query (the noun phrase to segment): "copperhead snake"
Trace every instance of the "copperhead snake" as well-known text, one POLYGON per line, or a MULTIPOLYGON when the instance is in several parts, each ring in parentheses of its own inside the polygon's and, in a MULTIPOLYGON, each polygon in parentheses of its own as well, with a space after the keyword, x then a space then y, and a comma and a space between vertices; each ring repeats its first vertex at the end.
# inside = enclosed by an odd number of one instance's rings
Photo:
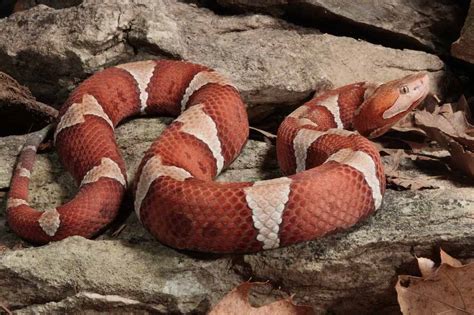
POLYGON ((54 134, 55 146, 63 164, 79 184, 79 191, 72 200, 56 208, 39 211, 28 205, 28 187, 38 145, 46 138, 47 128, 29 137, 20 154, 12 179, 7 205, 7 217, 10 228, 23 239, 38 244, 59 240, 72 235, 80 235, 89 238, 103 230, 116 216, 127 186, 125 164, 115 141, 114 127, 128 117, 141 114, 178 116, 147 151, 140 165, 133 186, 135 211, 142 224, 162 243, 176 248, 212 252, 255 252, 314 239, 334 231, 348 228, 380 207, 385 189, 385 179, 379 154, 369 139, 382 134, 421 102, 429 91, 428 74, 418 73, 380 85, 362 82, 352 84, 322 93, 298 108, 283 121, 278 130, 277 155, 284 177, 254 182, 219 183, 212 180, 237 157, 247 140, 249 129, 245 106, 238 92, 229 79, 206 67, 182 61, 151 60, 123 64, 100 71, 87 79, 74 90, 60 110, 54 134))

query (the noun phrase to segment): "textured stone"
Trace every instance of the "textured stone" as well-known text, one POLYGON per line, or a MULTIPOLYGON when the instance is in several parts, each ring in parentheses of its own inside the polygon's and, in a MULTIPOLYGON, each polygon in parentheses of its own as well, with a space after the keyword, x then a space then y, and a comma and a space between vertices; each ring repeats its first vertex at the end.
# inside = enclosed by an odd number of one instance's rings
MULTIPOLYGON (((123 217, 95 241, 75 237, 37 248, 17 248, 20 241, 5 225, 4 211, 0 211, 0 244, 17 250, 0 249, 0 303, 20 314, 96 312, 151 313, 204 313, 238 283, 249 279, 269 281, 275 289, 268 293, 275 297, 282 293, 295 294, 296 301, 313 306, 318 313, 383 313, 396 304, 394 285, 397 274, 407 271, 414 260, 413 254, 428 256, 440 246, 456 257, 473 257, 474 188, 462 185, 448 174, 445 179, 436 179, 437 190, 410 192, 389 191, 377 213, 350 230, 315 241, 253 255, 212 255, 180 252, 160 245, 139 223, 134 213, 126 215, 132 208, 130 199, 124 200, 123 217)), ((206 9, 175 1, 89 0, 76 7, 56 10, 41 5, 0 20, 0 68, 31 88, 35 97, 59 103, 74 86, 98 69, 131 60, 151 58, 183 58, 217 68, 231 77, 251 107, 250 114, 263 116, 274 107, 299 103, 314 91, 361 80, 384 81, 417 71, 429 71, 435 93, 442 94, 446 75, 443 64, 438 57, 422 52, 392 49, 345 37, 338 37, 291 25, 279 19, 256 14, 243 16, 219 16, 206 9)), ((31 204, 42 209, 53 208, 73 196, 77 188, 71 177, 63 172, 55 152, 40 153, 32 175, 31 204)), ((128 178, 132 179, 145 150, 170 120, 161 118, 140 118, 117 127, 117 138, 128 168, 128 178)), ((226 181, 258 180, 279 176, 273 146, 263 142, 249 141, 240 157, 217 180, 226 181)), ((0 209, 5 209, 5 200, 15 159, 26 136, 0 137, 0 209)), ((413 178, 424 173, 412 165, 408 174, 413 178)))
POLYGON ((299 302, 313 305, 317 313, 352 314, 387 314, 386 309, 397 305, 396 295, 394 291, 397 275, 416 271, 414 254, 418 256, 433 257, 440 247, 458 257, 474 257, 472 227, 474 223, 474 187, 456 188, 429 191, 401 192, 388 191, 381 209, 362 224, 358 224, 348 232, 341 233, 316 241, 244 257, 245 265, 255 279, 269 279, 273 283, 278 283, 284 291, 295 293, 299 302))
MULTIPOLYGON (((410 264, 415 262, 413 255, 430 256, 440 246, 455 257, 473 257, 474 189, 449 178, 433 179, 441 189, 411 192, 388 191, 383 204, 376 214, 349 230, 315 241, 252 255, 222 256, 179 252, 162 246, 152 238, 140 224, 133 213, 93 242, 76 236, 44 247, 0 251, 0 302, 21 314, 27 314, 100 310, 104 312, 181 313, 191 312, 204 313, 234 286, 249 279, 269 281, 275 287, 269 294, 278 298, 282 292, 294 294, 297 302, 312 305, 319 314, 329 311, 335 314, 360 313, 382 313, 397 303, 393 287, 397 274, 410 271, 410 264)), ((70 176, 64 174, 54 153, 40 154, 32 175, 31 199, 33 205, 43 209, 57 204, 73 195, 75 186, 70 176)), ((151 142, 162 130, 170 119, 139 118, 117 128, 118 143, 127 162, 129 179, 133 177, 141 157, 151 142)), ((249 141, 242 154, 219 179, 230 181, 255 180, 278 176, 274 155, 274 147, 263 142, 249 141)), ((9 146, 0 145, 0 164, 8 165, 24 139, 23 135, 0 139, 9 140, 9 146)), ((0 223, 0 243, 12 247, 20 241, 4 225, 0 223)), ((413 178, 424 173, 409 162, 404 168, 413 178)), ((0 179, 10 177, 2 172, 0 179)), ((124 210, 133 208, 126 203, 124 210)), ((0 193, 0 204, 5 195, 0 193)))
POLYGON ((471 2, 471 4, 467 18, 466 18, 464 26, 461 32, 461 36, 456 42, 452 44, 451 51, 452 55, 456 57, 474 64, 474 2, 471 2))
POLYGON ((441 1, 407 0, 375 0, 352 2, 341 0, 305 0, 301 1, 281 0, 214 0, 219 5, 228 9, 249 12, 263 12, 278 16, 283 16, 294 22, 313 26, 329 33, 358 35, 370 40, 382 43, 389 46, 410 47, 432 51, 445 52, 449 50, 449 46, 459 33, 464 15, 464 5, 459 1, 446 0, 441 1))
POLYGON ((208 10, 175 1, 124 1, 112 0, 106 2, 86 1, 80 6, 59 10, 40 5, 0 21, 0 70, 5 71, 30 88, 35 96, 51 103, 60 103, 71 89, 90 74, 101 68, 131 60, 151 58, 177 58, 205 64, 218 69, 232 79, 250 107, 250 115, 262 117, 276 106, 300 103, 315 91, 358 81, 385 81, 418 71, 426 71, 430 74, 433 92, 443 95, 446 82, 443 62, 437 56, 417 51, 391 49, 350 38, 333 36, 294 26, 275 18, 260 15, 238 16, 219 16, 208 10))
POLYGON ((116 303, 120 311, 141 311, 169 313, 187 313, 192 311, 202 313, 221 296, 231 289, 233 284, 239 282, 239 276, 229 270, 228 259, 195 260, 186 255, 150 242, 140 244, 118 241, 92 241, 79 237, 72 237, 66 240, 45 247, 5 252, 0 257, 0 301, 8 304, 11 309, 19 309, 20 314, 55 313, 61 311, 74 312, 96 309, 95 305, 102 304, 103 311, 116 309, 116 303), (99 296, 108 295, 109 301, 99 296), (34 304, 23 309, 25 305, 34 304))

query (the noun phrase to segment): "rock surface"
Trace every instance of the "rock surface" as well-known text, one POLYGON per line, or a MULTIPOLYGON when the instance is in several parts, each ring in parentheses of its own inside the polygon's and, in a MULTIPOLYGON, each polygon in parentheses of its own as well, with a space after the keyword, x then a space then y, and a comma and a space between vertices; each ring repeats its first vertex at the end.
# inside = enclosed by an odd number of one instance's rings
POLYGON ((462 29, 460 38, 452 45, 451 50, 452 55, 456 57, 474 64, 474 2, 471 2, 471 4, 468 15, 465 22, 463 29, 462 29))
POLYGON ((456 39, 462 26, 462 21, 464 17, 464 9, 462 3, 458 1, 388 0, 377 0, 353 2, 341 0, 305 0, 301 1, 281 0, 214 0, 217 4, 225 8, 247 12, 264 12, 279 16, 284 16, 294 21, 302 22, 332 33, 348 33, 356 35, 361 35, 366 38, 390 46, 414 47, 432 51, 447 52, 451 43, 456 39))
POLYGON ((20 12, 0 21, 0 70, 10 74, 21 83, 27 85, 40 100, 59 104, 74 86, 95 71, 104 67, 135 59, 172 57, 205 64, 229 74, 233 79, 250 107, 250 116, 258 118, 266 116, 274 107, 299 103, 315 91, 358 81, 385 81, 418 71, 428 71, 432 80, 432 91, 443 96, 448 80, 443 63, 437 56, 417 51, 391 49, 346 37, 338 37, 291 25, 280 20, 263 15, 235 16, 219 16, 206 9, 173 1, 122 1, 114 0, 105 2, 86 1, 80 6, 59 10, 40 5, 24 12, 20 12))
MULTIPOLYGON (((237 284, 248 279, 270 281, 274 288, 269 294, 276 298, 284 294, 296 294, 296 302, 313 306, 318 314, 328 310, 336 314, 382 312, 396 305, 394 286, 396 275, 409 269, 409 263, 414 262, 413 253, 430 256, 438 246, 459 257, 474 257, 472 228, 474 221, 474 188, 456 183, 451 177, 435 182, 441 189, 415 192, 387 192, 383 207, 372 217, 350 230, 315 241, 253 255, 219 256, 180 252, 165 247, 156 242, 141 226, 133 213, 128 218, 94 241, 75 237, 43 247, 18 250, 6 250, 0 257, 0 302, 23 314, 84 311, 90 310, 155 313, 204 313, 237 284)), ((63 173, 55 153, 41 154, 33 173, 31 201, 38 208, 59 204, 73 194, 75 189, 70 176, 63 173)), ((239 181, 274 177, 278 175, 274 154, 274 147, 263 142, 249 141, 243 153, 218 180, 239 181)), ((132 178, 143 153, 153 140, 163 129, 168 119, 139 118, 117 128, 118 141, 127 162, 130 178, 132 178)), ((9 145, 0 147, 0 163, 9 170, 25 136, 11 136, 1 140, 9 145)), ((0 243, 11 248, 20 241, 1 223, 0 232, 0 243)), ((9 177, 8 171, 0 173, 1 187, 6 187, 9 177)), ((411 176, 418 176, 419 170, 411 169, 411 176)))
MULTIPOLYGON (((268 293, 272 298, 295 293, 296 302, 311 305, 318 314, 385 313, 398 310, 394 287, 397 274, 412 271, 413 254, 431 256, 440 247, 458 258, 474 257, 472 227, 474 223, 474 188, 448 173, 435 181, 439 189, 412 192, 388 190, 382 208, 374 215, 350 230, 315 241, 252 255, 209 255, 178 251, 159 245, 139 223, 126 200, 123 207, 123 217, 94 241, 75 237, 37 248, 27 247, 5 225, 5 213, 0 210, 0 308, 4 305, 19 314, 91 312, 156 313, 204 313, 236 285, 249 279, 269 281, 273 289, 268 293)), ((112 0, 104 2, 87 0, 78 6, 57 10, 41 5, 0 20, 0 70, 10 74, 31 89, 35 98, 59 105, 72 88, 92 73, 104 67, 128 61, 149 58, 186 59, 220 69, 232 77, 249 105, 249 111, 256 121, 277 108, 298 103, 307 98, 312 92, 360 80, 384 81, 417 71, 429 71, 435 94, 444 95, 451 75, 439 57, 425 52, 388 48, 352 38, 323 34, 313 29, 294 25, 277 18, 256 14, 241 16, 220 16, 207 9, 176 1, 112 0)), ((60 204, 75 193, 73 179, 63 171, 54 152, 50 150, 38 156, 31 187, 31 204, 42 209, 60 204)), ((245 181, 279 176, 273 145, 250 140, 239 158, 217 180, 245 181)), ((170 120, 161 118, 139 118, 117 128, 117 137, 132 180, 143 153, 170 120)), ((26 136, 0 137, 0 209, 5 209, 4 205, 14 161, 26 136)), ((410 33, 406 36, 434 50, 445 40, 434 33, 439 42, 428 37, 420 11, 415 10, 423 36, 410 33)), ((349 19, 353 6, 330 7, 331 1, 299 1, 327 7, 340 17, 349 19)), ((435 11, 449 7, 450 0, 425 3, 429 12, 444 12, 449 23, 451 11, 435 11)), ((382 17, 372 28, 395 33, 395 24, 386 26, 382 17)), ((407 176, 414 177, 425 174, 418 166, 406 165, 407 176)), ((251 3, 275 3, 278 8, 289 8, 290 1, 269 0, 251 3)), ((383 17, 390 20, 399 11, 386 9, 391 13, 383 17)), ((355 25, 364 24, 365 14, 359 15, 355 25)), ((402 32, 411 27, 408 23, 398 26, 402 32)), ((432 17, 430 25, 437 25, 439 17, 432 17)), ((250 1, 236 0, 233 3, 250 3, 250 1)), ((422 2, 414 1, 415 9, 422 2)))

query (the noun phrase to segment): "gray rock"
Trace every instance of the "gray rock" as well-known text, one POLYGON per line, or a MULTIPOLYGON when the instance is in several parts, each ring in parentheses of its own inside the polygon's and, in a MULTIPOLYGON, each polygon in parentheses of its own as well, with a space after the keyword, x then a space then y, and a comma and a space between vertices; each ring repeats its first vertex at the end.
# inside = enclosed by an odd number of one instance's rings
MULTIPOLYGON (((132 213, 120 227, 114 227, 94 241, 74 237, 42 247, 0 252, 0 302, 21 314, 72 312, 85 311, 159 313, 204 313, 236 285, 249 279, 265 281, 269 280, 274 289, 266 293, 277 299, 282 294, 295 294, 296 302, 313 306, 318 313, 331 312, 335 314, 385 312, 387 308, 396 304, 394 285, 397 274, 409 271, 409 264, 414 261, 413 254, 429 256, 440 246, 448 252, 458 257, 474 257, 472 228, 474 221, 474 187, 464 186, 450 177, 442 179, 433 179, 440 188, 436 190, 409 192, 388 191, 382 207, 376 214, 349 230, 315 241, 252 255, 221 256, 179 252, 162 246, 147 233, 132 213)), ((64 174, 54 153, 40 154, 33 173, 31 190, 32 204, 40 208, 57 204, 71 196, 75 190, 71 177, 64 174)), ((169 119, 139 118, 117 128, 117 138, 128 166, 129 176, 133 177, 142 155, 151 142, 163 129, 169 119)), ((242 154, 218 180, 239 181, 273 177, 278 174, 274 158, 274 147, 263 142, 249 141, 242 154)), ((0 140, 9 140, 9 146, 0 145, 0 164, 8 165, 23 141, 23 137, 17 136, 0 140)), ((12 247, 20 241, 0 223, 0 243, 12 247)), ((413 178, 423 174, 419 169, 410 169, 409 164, 405 166, 413 178)), ((5 183, 9 176, 3 173, 0 177, 5 183)))
MULTIPOLYGON (((396 304, 394 286, 396 274, 407 271, 409 262, 414 261, 412 254, 431 256, 431 249, 440 245, 451 254, 462 258, 474 256, 472 229, 474 206, 474 188, 463 186, 452 178, 436 179, 437 190, 410 192, 388 191, 383 207, 374 215, 350 230, 315 241, 253 255, 221 256, 179 252, 161 245, 148 234, 132 213, 94 241, 74 237, 42 247, 0 251, 0 302, 20 314, 91 312, 184 313, 204 313, 238 283, 249 279, 269 281, 274 288, 269 295, 295 294, 298 302, 312 305, 318 313, 331 312, 335 314, 381 312, 396 304)), ((96 70, 125 61, 148 58, 182 58, 209 65, 230 74, 251 108, 250 113, 255 115, 283 105, 292 105, 308 97, 313 91, 361 80, 384 81, 417 71, 428 71, 432 79, 434 93, 443 94, 444 64, 434 55, 416 51, 390 49, 349 38, 327 35, 290 25, 278 19, 260 15, 237 16, 219 16, 207 10, 175 1, 89 1, 77 7, 55 10, 42 5, 0 21, 0 68, 31 88, 33 95, 59 103, 73 87, 96 70)), ((60 204, 72 196, 76 189, 71 177, 63 172, 54 151, 40 154, 33 173, 31 188, 31 204, 42 209, 60 204)), ((164 119, 139 118, 117 128, 117 137, 132 180, 144 151, 170 120, 164 119)), ((278 176, 273 145, 250 140, 242 154, 218 180, 244 181, 278 176)), ((14 160, 26 136, 0 137, 0 205, 4 204, 14 160)), ((20 242, 4 225, 4 212, 0 210, 0 245, 15 246, 20 242)), ((411 175, 421 174, 421 170, 413 169, 411 175)), ((124 212, 131 209, 125 202, 124 212)))
POLYGON ((386 314, 387 307, 397 305, 396 294, 394 288, 398 275, 414 272, 414 256, 432 257, 439 251, 439 246, 459 257, 472 257, 474 253, 472 229, 474 225, 474 187, 411 192, 400 192, 388 191, 384 199, 384 205, 376 214, 347 232, 341 233, 316 241, 289 247, 276 251, 270 251, 244 257, 245 265, 256 279, 264 279, 280 285, 285 291, 295 293, 301 303, 312 304, 318 313, 332 312, 336 314, 386 314))
POLYGON ((342 0, 305 0, 301 1, 281 0, 214 0, 219 5, 228 9, 247 12, 263 12, 278 16, 283 16, 295 22, 312 25, 328 33, 357 35, 389 46, 410 47, 432 51, 445 52, 449 50, 449 46, 458 34, 462 26, 462 20, 465 15, 463 5, 457 1, 387 0, 378 1, 374 0, 368 1, 350 2, 342 0))
POLYGON ((28 9, 33 7, 39 4, 47 5, 48 6, 55 9, 59 9, 66 8, 79 5, 84 1, 80 0, 64 0, 60 1, 54 0, 23 0, 22 3, 22 9, 28 9))
POLYGON ((229 271, 229 261, 225 259, 198 260, 151 242, 138 245, 120 241, 92 241, 79 237, 72 237, 45 247, 6 252, 0 258, 0 288, 1 286, 0 300, 5 302, 13 309, 19 309, 19 314, 54 313, 61 311, 70 312, 93 310, 99 305, 103 311, 117 309, 121 311, 141 311, 145 310, 164 313, 188 313, 192 311, 202 313, 221 296, 231 289, 233 284, 238 283, 240 279, 238 275, 229 271), (35 305, 21 309, 30 303, 35 305))
POLYGON ((451 51, 452 55, 458 58, 469 62, 474 64, 474 2, 471 2, 471 4, 467 18, 466 18, 464 26, 461 32, 461 36, 457 41, 452 44, 451 51))
POLYGON ((263 117, 275 107, 300 103, 313 92, 358 81, 385 81, 418 71, 427 71, 432 76, 432 91, 443 96, 446 83, 446 75, 443 62, 436 56, 416 51, 391 49, 350 38, 317 33, 308 29, 292 26, 280 20, 263 15, 237 16, 218 16, 208 10, 175 1, 122 1, 114 0, 105 2, 86 1, 80 6, 59 10, 40 5, 0 21, 0 69, 10 74, 23 84, 27 85, 40 100, 47 100, 51 103, 60 103, 71 89, 88 76, 101 68, 131 60, 149 58, 172 58, 189 60, 219 69, 232 77, 250 108, 250 117, 263 117))

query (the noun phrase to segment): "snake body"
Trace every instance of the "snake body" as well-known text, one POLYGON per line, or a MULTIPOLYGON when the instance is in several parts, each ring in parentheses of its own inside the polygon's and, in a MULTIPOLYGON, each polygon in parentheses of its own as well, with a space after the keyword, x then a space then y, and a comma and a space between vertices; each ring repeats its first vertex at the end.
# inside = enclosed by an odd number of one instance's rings
POLYGON ((142 224, 162 243, 176 248, 212 252, 253 252, 310 240, 337 230, 348 228, 380 207, 385 188, 383 169, 378 152, 367 137, 379 136, 420 103, 428 93, 428 76, 422 72, 380 85, 360 82, 322 93, 298 108, 283 121, 278 131, 277 154, 284 177, 254 182, 219 183, 212 180, 236 158, 247 140, 249 129, 245 106, 237 90, 227 78, 207 67, 182 61, 151 60, 117 65, 94 74, 75 89, 61 108, 54 134, 56 148, 63 164, 79 184, 79 191, 72 200, 56 208, 39 211, 28 205, 28 186, 37 148, 46 135, 46 129, 30 137, 23 148, 13 175, 7 206, 8 224, 13 231, 26 240, 41 244, 75 235, 94 237, 116 217, 127 186, 126 166, 114 138, 114 127, 128 117, 143 114, 178 116, 145 153, 133 185, 135 211, 142 224))

